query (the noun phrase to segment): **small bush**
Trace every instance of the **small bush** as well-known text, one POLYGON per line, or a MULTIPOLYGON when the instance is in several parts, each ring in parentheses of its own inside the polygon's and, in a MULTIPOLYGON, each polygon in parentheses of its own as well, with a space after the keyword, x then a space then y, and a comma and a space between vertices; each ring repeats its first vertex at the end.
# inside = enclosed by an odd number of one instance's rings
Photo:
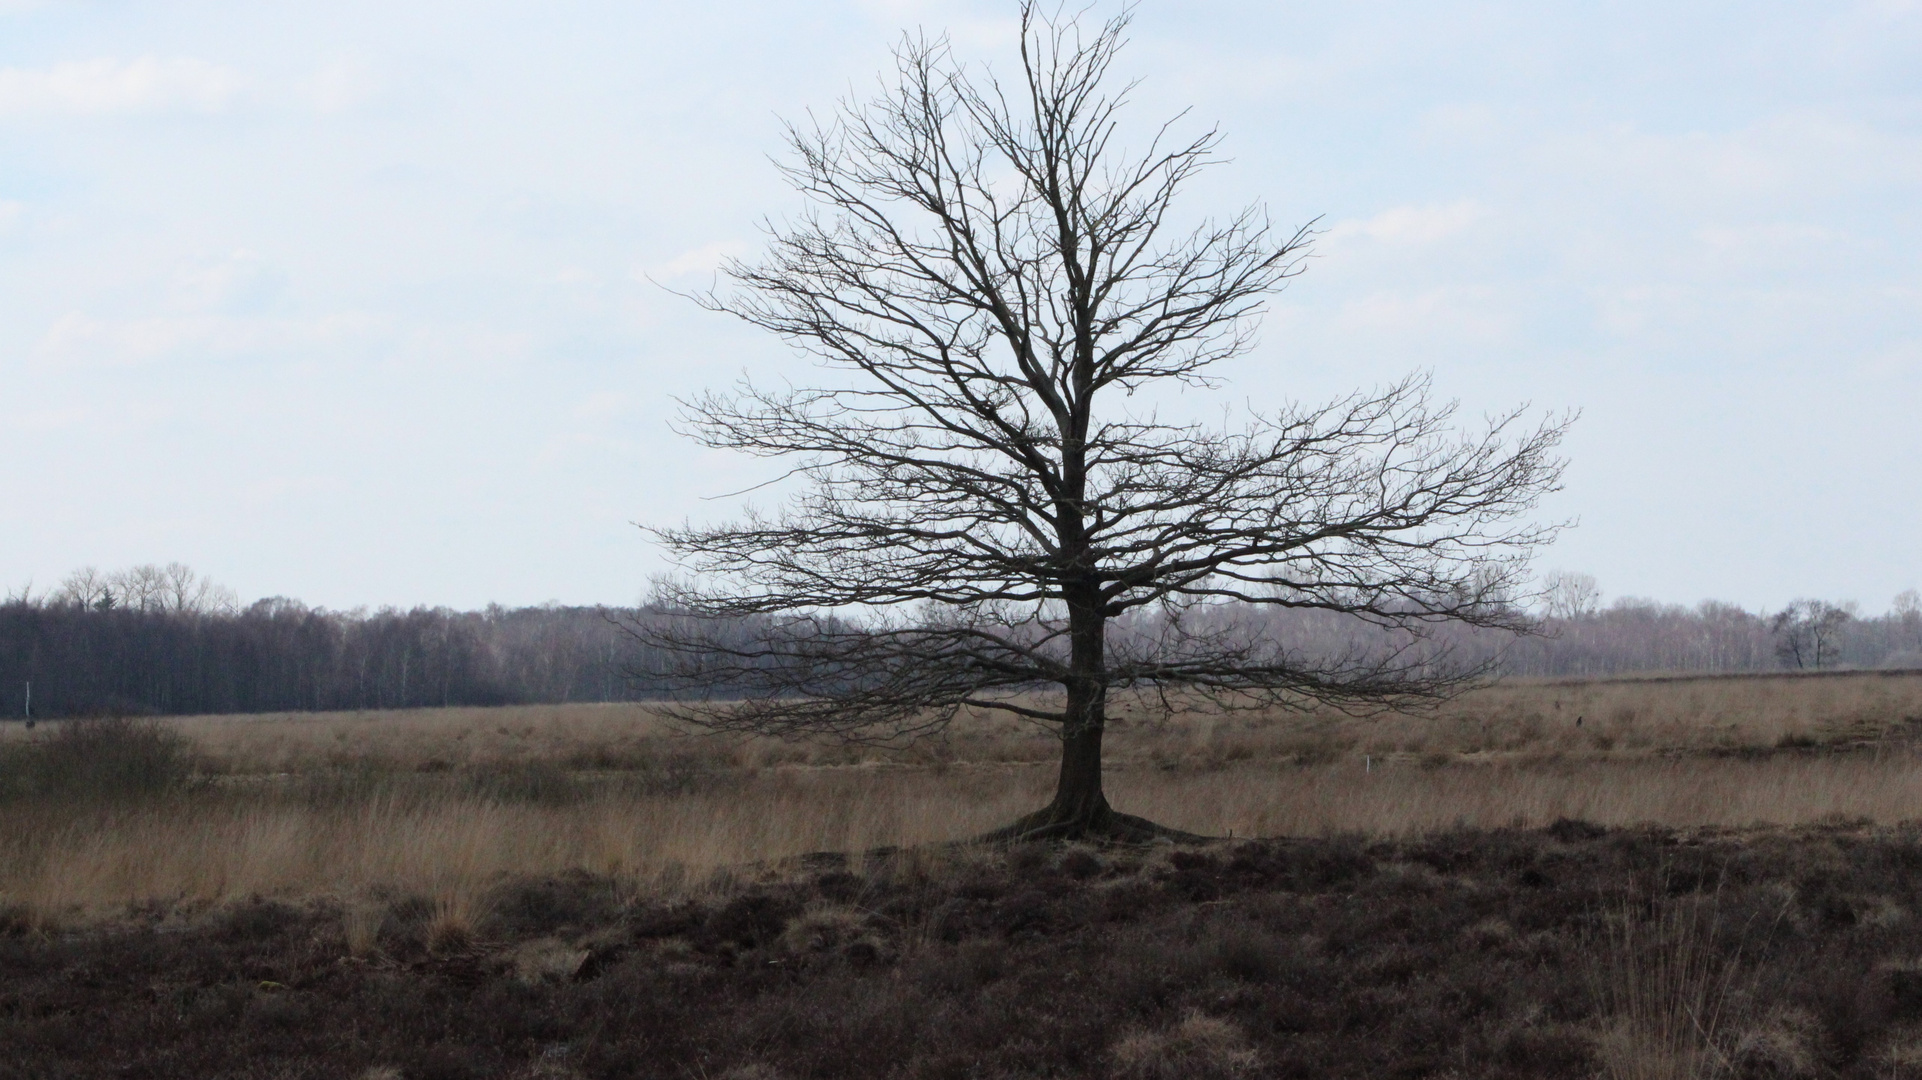
POLYGON ((498 883, 485 897, 486 924, 481 928, 485 933, 515 936, 567 934, 590 926, 609 924, 619 917, 624 902, 616 880, 577 871, 551 878, 531 877, 517 878, 498 883))
POLYGON ((120 717, 67 720, 50 737, 12 749, 0 763, 0 794, 32 794, 44 797, 106 801, 150 797, 184 787, 193 775, 193 761, 189 741, 153 720, 120 717))

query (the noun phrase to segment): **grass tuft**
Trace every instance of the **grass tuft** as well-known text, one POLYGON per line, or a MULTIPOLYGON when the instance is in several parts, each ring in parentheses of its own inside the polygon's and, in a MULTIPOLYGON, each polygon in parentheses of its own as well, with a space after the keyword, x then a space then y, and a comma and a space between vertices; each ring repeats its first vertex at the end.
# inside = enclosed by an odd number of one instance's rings
POLYGON ((1728 1074, 1732 1064, 1723 1021, 1740 969, 1739 953, 1723 951, 1719 892, 1669 897, 1658 887, 1657 897, 1640 903, 1626 902, 1604 914, 1602 938, 1591 971, 1607 1026, 1598 1046, 1606 1075, 1613 1080, 1695 1080, 1728 1074))

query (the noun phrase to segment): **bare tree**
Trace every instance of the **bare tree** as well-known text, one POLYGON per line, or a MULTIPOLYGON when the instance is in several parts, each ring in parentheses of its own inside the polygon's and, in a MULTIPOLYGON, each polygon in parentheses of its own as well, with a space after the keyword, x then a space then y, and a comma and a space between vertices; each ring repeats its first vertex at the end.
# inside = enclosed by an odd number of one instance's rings
POLYGON ((1600 608, 1601 592, 1597 580, 1591 575, 1566 571, 1553 571, 1544 577, 1544 600, 1548 617, 1564 620, 1594 615, 1600 608))
POLYGON ((873 101, 845 103, 829 121, 789 126, 785 175, 814 208, 772 235, 767 258, 724 267, 737 288, 697 299, 783 337, 821 363, 810 387, 750 385, 687 402, 684 428, 708 446, 785 459, 806 488, 781 511, 724 525, 654 529, 687 574, 660 584, 660 616, 637 627, 684 696, 683 715, 718 730, 892 741, 938 731, 965 707, 1010 713, 1058 730, 1063 751, 1054 801, 1003 831, 1003 836, 1152 835, 1159 827, 1111 810, 1103 792, 1101 750, 1110 693, 1205 694, 1223 708, 1264 708, 1313 700, 1360 707, 1440 694, 1476 672, 1451 667, 1424 631, 1448 621, 1519 630, 1526 619, 1505 599, 1527 580, 1527 555, 1556 531, 1522 519, 1561 474, 1554 451, 1567 421, 1530 424, 1512 412, 1465 436, 1420 376, 1326 404, 1250 415, 1231 428, 1172 421, 1132 405, 1158 386, 1212 388, 1214 366, 1249 350, 1263 302, 1301 268, 1310 230, 1274 232, 1258 206, 1221 220, 1178 225, 1177 191, 1219 156, 1216 132, 1180 139, 1164 124, 1130 154, 1119 126, 1129 87, 1111 84, 1127 16, 1093 27, 1043 14, 1024 3, 1019 72, 1009 83, 960 65, 944 40, 903 39, 894 78, 873 101), (1352 617, 1359 632, 1342 648, 1293 649, 1260 631, 1259 609, 1318 610, 1352 617))
POLYGON ((1821 600, 1800 599, 1792 602, 1772 619, 1771 628, 1777 639, 1777 655, 1785 663, 1798 669, 1807 668, 1820 669, 1834 665, 1839 659, 1842 627, 1854 616, 1854 604, 1835 605, 1821 600))
POLYGON ((166 591, 165 572, 156 564, 140 564, 109 575, 108 584, 117 597, 119 606, 144 611, 164 611, 166 591))
POLYGON ((235 612, 239 602, 232 590, 202 576, 181 562, 171 562, 165 566, 142 564, 101 577, 90 566, 71 575, 62 590, 77 597, 91 591, 98 601, 103 598, 108 605, 152 612, 212 614, 235 612))
POLYGON ((203 614, 230 613, 238 610, 238 597, 233 591, 199 574, 182 563, 173 562, 160 569, 159 606, 164 610, 180 613, 196 613, 203 614))
POLYGON ((52 597, 55 602, 91 608, 123 607, 141 611, 207 614, 232 614, 238 611, 238 597, 232 590, 201 575, 182 563, 172 562, 164 566, 143 564, 105 575, 90 565, 69 573, 52 597))
POLYGON ((1922 668, 1922 594, 1913 588, 1902 591, 1893 598, 1890 615, 1895 640, 1892 647, 1882 662, 1883 666, 1897 668, 1922 668))
POLYGON ((89 608, 113 606, 117 601, 108 577, 92 566, 85 566, 68 574, 54 594, 54 601, 89 608))

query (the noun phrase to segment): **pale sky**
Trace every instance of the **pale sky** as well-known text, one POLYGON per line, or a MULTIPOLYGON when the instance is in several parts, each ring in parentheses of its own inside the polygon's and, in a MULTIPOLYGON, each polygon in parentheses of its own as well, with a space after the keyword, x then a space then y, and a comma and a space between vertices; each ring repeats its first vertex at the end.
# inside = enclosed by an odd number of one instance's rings
MULTIPOLYGON (((52 585, 74 566, 183 561, 252 598, 280 593, 327 606, 635 601, 663 561, 635 524, 726 517, 733 502, 703 500, 768 477, 770 465, 698 450, 669 431, 674 396, 754 374, 805 381, 809 371, 780 344, 650 285, 700 286, 720 254, 756 251, 756 221, 798 208, 769 165, 782 121, 871 88, 902 28, 948 29, 962 54, 1008 68, 1014 2, 627 3, 0 1, 0 506, 0 591, 52 585)), ((1471 416, 1521 403, 1580 410, 1565 487, 1543 514, 1581 520, 1539 565, 1594 573, 1607 594, 1776 606, 1797 595, 1857 600, 1873 614, 1922 575, 1922 2, 1806 3, 1142 3, 1122 73, 1143 77, 1134 115, 1144 126, 1186 106, 1194 123, 1221 124, 1233 161, 1191 188, 1190 210, 1222 213, 1259 199, 1279 223, 1323 222, 1317 258, 1276 302, 1256 353, 1235 365, 1224 402, 1316 401, 1422 369, 1471 416)))

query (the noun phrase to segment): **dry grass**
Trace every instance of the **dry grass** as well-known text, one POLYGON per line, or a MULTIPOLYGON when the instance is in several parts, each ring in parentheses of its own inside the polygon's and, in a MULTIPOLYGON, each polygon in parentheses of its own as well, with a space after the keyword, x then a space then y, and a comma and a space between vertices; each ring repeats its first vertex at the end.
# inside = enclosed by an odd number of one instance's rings
POLYGON ((1568 817, 1609 825, 1651 824, 1679 828, 1806 824, 1856 818, 1888 824, 1922 818, 1922 762, 1911 756, 1878 759, 1868 755, 1844 757, 1779 756, 1761 760, 1715 759, 1379 768, 1366 774, 1352 762, 1317 768, 1276 769, 1245 765, 1212 773, 1120 773, 1109 782, 1111 797, 1129 810, 1194 831, 1242 836, 1360 834, 1403 836, 1454 828, 1531 827, 1568 817))
POLYGON ((1725 1074, 1732 1059, 1723 1047, 1723 1019, 1739 970, 1739 958, 1726 955, 1715 948, 1719 924, 1718 894, 1697 894, 1660 902, 1651 915, 1625 903, 1606 913, 1604 939, 1592 953, 1598 998, 1609 1024, 1597 1046, 1609 1080, 1692 1080, 1725 1074))
POLYGON ((1247 1047, 1247 1038, 1233 1023, 1192 1010, 1170 1029, 1163 1031, 1136 1031, 1122 1038, 1112 1051, 1116 1077, 1134 1080, 1208 1080, 1258 1074, 1259 1055, 1247 1047))
POLYGON ((701 884, 732 867, 809 852, 944 840, 984 829, 1029 808, 1040 795, 1040 776, 951 776, 932 781, 898 772, 885 774, 773 773, 752 784, 687 794, 609 794, 558 805, 467 796, 444 785, 396 786, 378 794, 314 799, 270 791, 214 792, 126 807, 111 807, 76 816, 65 807, 14 804, 0 809, 0 906, 19 903, 39 912, 70 915, 156 900, 197 905, 253 896, 363 895, 389 890, 433 899, 450 927, 475 921, 467 906, 504 875, 552 875, 579 868, 632 881, 635 888, 670 891, 701 884))
MULTIPOLYGON (((1832 746, 1904 736, 1922 727, 1922 673, 1864 672, 1820 677, 1724 676, 1590 680, 1512 680, 1466 694, 1431 712, 1354 717, 1328 712, 1223 715, 1199 705, 1163 720, 1144 704, 1118 700, 1107 749, 1114 764, 1210 765, 1247 760, 1323 761, 1342 756, 1623 759, 1663 754, 1768 750, 1784 746, 1832 746)), ((707 738, 677 729, 648 704, 579 704, 178 718, 166 723, 195 742, 207 771, 235 775, 305 774, 325 770, 453 771, 542 761, 573 770, 645 770, 672 761, 741 769, 868 764, 918 765, 1052 762, 1057 750, 1047 731, 997 715, 965 714, 943 738, 899 749, 707 738)), ((0 744, 31 737, 17 725, 0 724, 0 744)))
MULTIPOLYGON (((895 751, 712 740, 678 733, 647 707, 600 705, 265 717, 200 717, 173 722, 212 781, 180 794, 81 808, 49 798, 0 801, 0 907, 21 906, 43 920, 84 918, 155 901, 195 906, 254 896, 365 898, 379 893, 417 896, 434 905, 436 932, 450 949, 481 919, 477 899, 503 877, 587 870, 619 879, 638 894, 687 890, 801 853, 929 844, 975 835, 1037 806, 1051 789, 1053 744, 1042 731, 973 718, 942 743, 895 751)), ((1450 828, 1542 825, 1566 816, 1612 825, 1731 827, 1862 819, 1884 824, 1922 818, 1922 764, 1907 739, 1922 711, 1922 676, 1519 684, 1493 687, 1455 702, 1437 716, 1247 718, 1197 714, 1153 724, 1122 719, 1114 736, 1109 792, 1117 806, 1190 831, 1234 836, 1357 834, 1403 836, 1450 828), (1861 753, 1811 752, 1868 743, 1861 753)), ((356 950, 372 950, 379 926, 350 925, 356 950)))
MULTIPOLYGON (((1051 779, 1045 769, 950 769, 939 775, 905 770, 776 770, 723 791, 649 795, 614 792, 556 805, 424 792, 319 801, 254 793, 201 795, 74 816, 60 808, 17 806, 0 809, 0 900, 61 918, 159 899, 194 906, 254 896, 361 896, 388 889, 430 898, 444 911, 451 942, 477 915, 467 907, 504 875, 553 875, 579 868, 629 881, 638 892, 693 888, 742 867, 812 852, 933 843, 972 836, 1039 804, 1051 779)), ((1351 763, 1313 767, 1236 766, 1217 771, 1122 770, 1110 782, 1116 804, 1181 828, 1222 835, 1418 834, 1446 828, 1543 825, 1565 816, 1612 824, 1701 826, 1794 825, 1850 818, 1889 823, 1922 817, 1922 770, 1913 759, 1797 758, 1606 763, 1556 768, 1465 766, 1384 769, 1364 774, 1351 763)))

